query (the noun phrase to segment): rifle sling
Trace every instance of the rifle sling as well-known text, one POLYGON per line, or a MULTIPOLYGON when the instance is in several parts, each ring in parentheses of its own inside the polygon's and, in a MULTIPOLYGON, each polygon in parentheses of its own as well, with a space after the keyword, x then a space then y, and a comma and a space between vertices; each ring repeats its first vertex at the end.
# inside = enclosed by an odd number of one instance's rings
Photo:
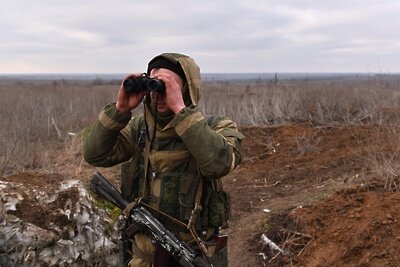
POLYGON ((202 254, 207 258, 211 256, 206 246, 197 233, 196 228, 196 224, 197 220, 201 213, 202 209, 201 201, 203 190, 203 179, 204 179, 200 174, 199 177, 199 182, 197 191, 195 199, 195 206, 193 210, 187 226, 187 227, 195 240, 196 240, 197 244, 201 250, 202 254))
POLYGON ((171 221, 180 226, 185 228, 189 228, 188 227, 186 224, 179 220, 169 215, 168 214, 161 211, 143 202, 140 202, 140 205, 142 205, 150 210, 151 210, 167 218, 171 221))

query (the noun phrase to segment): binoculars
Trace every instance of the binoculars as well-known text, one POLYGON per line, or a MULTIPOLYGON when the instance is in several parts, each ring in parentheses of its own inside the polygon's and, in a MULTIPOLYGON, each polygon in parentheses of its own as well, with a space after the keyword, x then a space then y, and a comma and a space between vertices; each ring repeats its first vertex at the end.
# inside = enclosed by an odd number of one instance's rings
POLYGON ((151 91, 158 92, 164 94, 165 92, 165 85, 163 81, 155 78, 150 78, 147 74, 143 73, 140 77, 127 79, 123 81, 123 88, 124 88, 126 92, 137 93, 144 91, 151 91))

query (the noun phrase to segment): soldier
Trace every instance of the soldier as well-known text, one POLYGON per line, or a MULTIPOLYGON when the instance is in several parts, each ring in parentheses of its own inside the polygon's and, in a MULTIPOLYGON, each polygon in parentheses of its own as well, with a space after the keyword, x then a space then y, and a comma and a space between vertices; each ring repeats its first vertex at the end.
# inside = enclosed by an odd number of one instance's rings
MULTIPOLYGON (((134 92, 127 92, 121 84, 116 101, 104 107, 85 143, 84 154, 85 159, 89 164, 106 167, 122 163, 121 192, 128 202, 138 199, 161 212, 156 214, 166 227, 172 231, 181 239, 188 242, 211 258, 211 262, 217 266, 227 266, 227 252, 226 245, 218 246, 215 241, 221 228, 226 228, 230 207, 229 196, 222 188, 222 178, 234 169, 241 161, 242 157, 240 144, 243 137, 234 122, 223 116, 204 116, 197 106, 200 96, 201 84, 200 69, 191 57, 176 53, 164 53, 152 59, 148 64, 147 75, 163 82, 165 89, 165 93, 154 90, 138 90, 134 92), (132 117, 131 111, 137 108, 142 101, 144 109, 141 115, 132 117), (202 239, 204 243, 195 242, 196 237, 202 239)), ((137 233, 131 241, 133 254, 127 266, 153 266, 162 261, 163 266, 174 266, 173 259, 164 256, 162 249, 156 248, 144 234, 137 233)), ((125 80, 130 79, 139 80, 145 74, 130 74, 125 80)))

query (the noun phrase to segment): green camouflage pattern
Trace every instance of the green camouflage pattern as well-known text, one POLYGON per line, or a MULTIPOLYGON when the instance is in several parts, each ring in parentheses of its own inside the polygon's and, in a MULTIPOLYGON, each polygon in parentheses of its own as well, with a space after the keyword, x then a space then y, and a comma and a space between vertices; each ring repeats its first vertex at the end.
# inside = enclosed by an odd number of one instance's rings
MULTIPOLYGON (((156 124, 156 136, 149 154, 149 178, 150 196, 145 200, 151 205, 170 215, 183 221, 187 221, 193 208, 200 176, 204 178, 204 187, 202 200, 203 210, 197 228, 212 227, 218 227, 225 224, 229 213, 229 197, 224 191, 216 192, 215 187, 211 185, 213 181, 221 182, 221 178, 234 169, 242 161, 241 140, 244 136, 239 132, 235 123, 223 116, 205 117, 198 109, 196 105, 200 97, 201 80, 199 68, 191 58, 178 54, 161 54, 166 58, 172 61, 180 63, 186 75, 192 104, 174 116, 172 120, 163 128, 156 124), (189 171, 189 166, 191 161, 195 162, 194 171, 189 171)), ((121 113, 115 108, 115 103, 111 103, 103 108, 94 126, 85 143, 84 152, 85 159, 90 165, 107 167, 126 162, 134 158, 135 153, 141 153, 138 158, 138 162, 122 164, 123 168, 121 189, 124 193, 125 180, 133 178, 133 187, 132 194, 126 197, 129 201, 143 194, 144 172, 144 156, 139 147, 138 140, 140 131, 144 128, 145 115, 131 117, 131 113, 121 113)), ((169 224, 164 219, 160 218, 165 223, 169 224)))

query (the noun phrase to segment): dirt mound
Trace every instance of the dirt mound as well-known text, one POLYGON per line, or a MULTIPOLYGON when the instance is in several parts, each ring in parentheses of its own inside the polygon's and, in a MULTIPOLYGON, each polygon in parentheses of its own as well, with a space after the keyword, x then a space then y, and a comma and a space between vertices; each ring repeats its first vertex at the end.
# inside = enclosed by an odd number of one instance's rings
POLYGON ((326 199, 314 203, 308 207, 296 208, 292 210, 271 215, 266 225, 267 230, 255 236, 255 243, 260 243, 259 248, 263 257, 260 261, 269 266, 398 266, 400 259, 398 252, 400 248, 400 227, 398 223, 400 219, 399 203, 400 197, 400 192, 389 192, 380 185, 355 187, 343 190, 326 199), (279 248, 275 248, 267 242, 266 238, 273 242, 279 248))
POLYGON ((63 175, 56 173, 51 173, 47 174, 35 172, 22 172, 17 174, 6 177, 2 177, 2 180, 12 182, 30 185, 30 186, 41 187, 57 187, 60 183, 66 179, 63 175))
POLYGON ((242 266, 243 262, 250 266, 290 266, 296 263, 300 266, 376 266, 377 261, 382 266, 391 266, 399 258, 394 251, 398 250, 398 228, 392 227, 399 218, 394 202, 398 195, 387 191, 388 180, 393 185, 399 184, 378 168, 379 160, 391 167, 391 159, 395 158, 398 139, 396 132, 389 128, 368 126, 314 126, 305 124, 271 127, 250 127, 242 129, 246 137, 243 143, 246 159, 237 170, 225 179, 225 188, 231 193, 233 212, 229 233, 230 266, 242 266), (340 191, 343 189, 362 184, 370 184, 370 177, 379 173, 383 175, 374 184, 380 184, 374 190, 368 191, 365 186, 360 190, 340 191), (272 240, 277 247, 271 250, 268 240, 272 240))
POLYGON ((299 263, 303 266, 397 266, 400 262, 400 224, 400 192, 388 192, 380 187, 376 188, 365 187, 353 188, 342 191, 327 199, 316 203, 308 208, 297 209, 290 215, 312 239, 299 258, 299 263))

